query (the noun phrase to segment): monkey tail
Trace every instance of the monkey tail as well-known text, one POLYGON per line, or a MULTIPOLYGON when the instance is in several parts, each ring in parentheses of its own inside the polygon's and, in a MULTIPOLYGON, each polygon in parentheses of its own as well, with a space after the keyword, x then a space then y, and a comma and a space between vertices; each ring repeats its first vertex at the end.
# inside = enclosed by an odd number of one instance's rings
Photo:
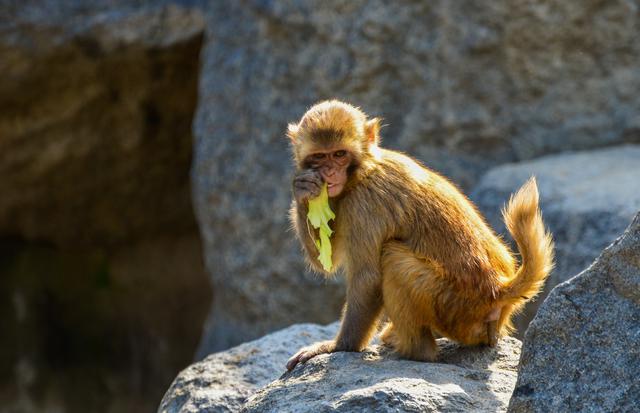
POLYGON ((506 208, 501 211, 507 228, 517 245, 521 258, 521 264, 514 277, 502 286, 503 298, 517 306, 534 297, 540 292, 548 275, 554 266, 554 248, 551 234, 545 230, 538 204, 539 196, 535 177, 531 177, 510 199, 506 208))

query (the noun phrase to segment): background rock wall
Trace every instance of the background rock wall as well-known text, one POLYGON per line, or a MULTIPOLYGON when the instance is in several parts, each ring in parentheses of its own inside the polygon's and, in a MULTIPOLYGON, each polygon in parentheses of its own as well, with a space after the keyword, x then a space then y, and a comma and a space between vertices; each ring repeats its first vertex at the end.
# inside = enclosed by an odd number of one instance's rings
POLYGON ((190 125, 196 102, 198 62, 203 27, 200 16, 174 6, 162 8, 112 9, 97 11, 75 23, 73 15, 62 15, 60 19, 30 15, 10 23, 0 45, 2 79, 0 83, 0 191, 0 232, 30 240, 45 240, 60 245, 88 244, 111 245, 163 233, 168 227, 173 231, 191 231, 194 224, 187 181, 191 156, 190 125))
POLYGON ((283 134, 287 122, 300 118, 307 107, 319 99, 337 97, 361 106, 367 113, 384 118, 383 141, 386 146, 411 153, 447 175, 465 189, 470 190, 487 168, 501 163, 525 160, 552 153, 640 141, 637 88, 640 83, 637 4, 626 1, 496 1, 492 3, 432 1, 245 1, 209 4, 199 103, 194 126, 196 142, 192 177, 195 205, 205 247, 207 264, 216 295, 200 350, 201 356, 297 321, 328 321, 338 316, 342 291, 304 274, 300 251, 288 229, 287 214, 291 173, 290 158, 283 134))
POLYGON ((60 411, 64 412, 151 411, 178 370, 192 360, 211 296, 203 265, 201 245, 191 203, 189 176, 192 147, 191 124, 197 101, 197 82, 204 24, 200 11, 167 2, 123 1, 0 1, 0 252, 0 412, 60 411))

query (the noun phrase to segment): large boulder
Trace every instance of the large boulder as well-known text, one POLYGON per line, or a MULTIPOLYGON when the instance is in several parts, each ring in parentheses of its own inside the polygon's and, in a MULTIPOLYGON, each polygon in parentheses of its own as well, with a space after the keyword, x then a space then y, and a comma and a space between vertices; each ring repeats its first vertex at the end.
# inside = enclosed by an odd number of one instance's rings
POLYGON ((296 325, 263 338, 210 356, 186 369, 177 377, 161 403, 157 413, 181 413, 241 411, 250 412, 342 412, 365 411, 385 412, 410 411, 459 411, 466 410, 493 412, 505 410, 515 382, 517 361, 520 353, 520 342, 512 338, 501 340, 497 348, 463 348, 443 339, 439 340, 441 352, 437 363, 425 363, 402 360, 382 346, 374 345, 361 353, 343 352, 319 356, 287 373, 284 368, 287 358, 301 346, 334 336, 338 325, 334 324, 326 327, 314 325, 296 325))
POLYGON ((510 239, 505 230, 500 212, 501 208, 513 193, 532 175, 536 175, 541 197, 540 205, 545 223, 553 233, 556 249, 556 267, 547 281, 544 291, 537 300, 527 305, 523 314, 516 318, 516 326, 522 334, 541 303, 553 287, 584 269, 627 227, 635 212, 640 209, 640 145, 625 145, 606 149, 553 155, 526 162, 505 165, 494 168, 484 175, 471 196, 493 227, 510 239))
POLYGON ((640 32, 633 3, 622 1, 545 0, 542 4, 522 1, 497 0, 487 5, 468 0, 454 2, 406 0, 390 2, 353 1, 275 1, 249 0, 241 2, 210 2, 208 17, 208 39, 204 50, 199 105, 194 126, 196 145, 193 175, 195 205, 205 244, 207 265, 216 293, 200 355, 260 336, 266 332, 302 320, 328 321, 337 315, 342 299, 341 288, 303 275, 305 267, 286 220, 292 167, 284 134, 286 123, 300 117, 306 108, 319 99, 337 97, 361 106, 367 112, 384 118, 383 138, 386 145, 415 155, 469 189, 484 170, 498 163, 528 159, 560 151, 589 148, 638 141, 640 126, 640 79, 637 68, 640 63, 640 32))
POLYGON ((243 412, 346 412, 458 412, 462 411, 491 412, 505 412, 514 383, 521 342, 511 337, 501 341, 497 349, 483 348, 465 348, 454 345, 444 340, 438 340, 442 350, 438 363, 422 363, 396 359, 384 347, 376 346, 363 353, 339 353, 329 356, 321 356, 311 360, 303 368, 297 369, 266 386, 249 399, 243 407, 243 412))
POLYGON ((556 287, 541 307, 526 333, 518 375, 518 381, 509 405, 509 412, 604 412, 637 411, 640 398, 640 318, 640 212, 622 236, 606 249, 590 267, 579 275, 556 287))

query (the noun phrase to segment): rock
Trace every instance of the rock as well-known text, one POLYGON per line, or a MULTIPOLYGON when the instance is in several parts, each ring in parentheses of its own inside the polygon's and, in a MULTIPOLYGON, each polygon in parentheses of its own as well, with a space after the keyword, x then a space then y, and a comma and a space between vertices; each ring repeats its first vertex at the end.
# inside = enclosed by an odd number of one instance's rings
POLYGON ((0 50, 0 172, 0 234, 32 241, 44 241, 63 246, 93 245, 110 246, 173 232, 195 231, 189 186, 189 171, 191 159, 191 123, 197 99, 198 66, 204 23, 199 11, 172 4, 147 5, 121 1, 110 4, 102 0, 89 6, 80 1, 57 2, 53 1, 31 2, 1 9, 10 13, 7 19, 1 19, 0 50))
POLYGON ((526 333, 516 387, 509 405, 509 412, 539 412, 543 411, 564 412, 600 412, 637 411, 640 395, 640 302, 640 212, 622 236, 609 246, 587 270, 556 287, 541 307, 526 333))
POLYGON ((0 283, 0 371, 6 372, 0 380, 1 410, 16 412, 51 411, 148 411, 154 408, 178 370, 191 362, 210 303, 210 286, 204 271, 201 243, 191 203, 190 174, 192 143, 191 124, 196 106, 200 51, 204 29, 202 12, 189 6, 190 0, 162 1, 142 0, 0 0, 0 283))
POLYGON ((286 371, 285 366, 288 359, 300 348, 315 342, 329 339, 335 336, 338 327, 336 323, 326 326, 307 324, 294 325, 288 328, 268 335, 254 341, 242 344, 227 351, 214 354, 188 367, 179 374, 166 393, 158 409, 158 413, 221 412, 238 411, 249 396, 261 387, 276 379, 286 371))
POLYGON ((501 208, 511 195, 533 174, 537 177, 541 198, 540 203, 544 220, 554 236, 556 251, 556 267, 547 281, 544 291, 537 300, 528 304, 524 313, 515 320, 518 328, 522 334, 541 303, 552 288, 585 268, 626 228, 636 211, 640 209, 640 191, 632 188, 640 188, 640 145, 625 145, 606 149, 545 156, 536 160, 496 167, 485 174, 471 196, 492 225, 501 233, 506 235, 500 212, 501 208))
POLYGON ((499 163, 525 160, 551 153, 640 141, 640 79, 637 68, 640 63, 640 27, 636 23, 637 6, 633 2, 586 0, 551 0, 542 4, 501 0, 482 6, 470 0, 428 2, 413 0, 374 2, 362 0, 322 2, 249 0, 242 2, 210 2, 208 17, 208 40, 204 50, 198 109, 194 127, 196 143, 193 177, 195 206, 205 243, 207 265, 217 294, 199 354, 203 355, 261 335, 273 329, 304 320, 326 322, 336 317, 343 299, 340 286, 324 286, 305 275, 299 247, 293 242, 286 216, 290 198, 290 157, 284 135, 287 122, 300 118, 306 108, 319 99, 337 97, 361 106, 367 112, 384 118, 383 139, 386 146, 408 152, 451 177, 464 188, 471 188, 483 171, 499 163))
POLYGON ((158 413, 172 413, 234 411, 259 412, 372 411, 505 411, 515 381, 517 360, 520 352, 520 342, 512 338, 501 340, 497 348, 463 348, 440 338, 441 353, 438 363, 425 363, 402 360, 381 345, 372 345, 363 353, 349 353, 343 352, 319 356, 287 373, 284 368, 287 359, 302 346, 333 337, 337 331, 338 323, 324 327, 308 324, 296 325, 256 340, 213 355, 189 367, 179 374, 162 401, 158 413))
POLYGON ((463 348, 443 340, 438 340, 442 353, 437 363, 423 363, 398 359, 382 346, 375 346, 363 353, 338 353, 316 357, 303 366, 264 387, 248 400, 242 408, 243 412, 446 412, 474 411, 479 412, 496 412, 505 411, 514 384, 521 343, 517 339, 508 338, 500 341, 498 348, 463 348))
POLYGON ((212 295, 204 271, 198 235, 194 235, 160 237, 110 252, 97 249, 66 251, 47 245, 0 241, 0 323, 4 332, 0 337, 0 371, 7 372, 0 380, 0 394, 6 394, 1 403, 0 411, 21 413, 35 410, 19 406, 42 406, 35 412, 46 411, 76 412, 78 405, 90 406, 93 412, 153 410, 178 371, 192 362, 212 295), (90 375, 94 380, 78 380, 90 375))

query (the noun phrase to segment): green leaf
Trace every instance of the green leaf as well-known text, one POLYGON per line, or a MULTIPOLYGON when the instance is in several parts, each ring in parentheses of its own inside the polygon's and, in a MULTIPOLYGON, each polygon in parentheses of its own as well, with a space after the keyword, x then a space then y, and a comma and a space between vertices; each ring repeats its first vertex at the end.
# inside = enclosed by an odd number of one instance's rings
POLYGON ((320 240, 314 240, 319 253, 318 259, 326 271, 331 271, 332 265, 332 250, 330 241, 330 237, 333 232, 328 225, 329 221, 335 219, 335 215, 329 206, 328 197, 327 184, 325 183, 319 196, 308 201, 308 212, 307 217, 310 223, 315 229, 319 229, 320 240))

